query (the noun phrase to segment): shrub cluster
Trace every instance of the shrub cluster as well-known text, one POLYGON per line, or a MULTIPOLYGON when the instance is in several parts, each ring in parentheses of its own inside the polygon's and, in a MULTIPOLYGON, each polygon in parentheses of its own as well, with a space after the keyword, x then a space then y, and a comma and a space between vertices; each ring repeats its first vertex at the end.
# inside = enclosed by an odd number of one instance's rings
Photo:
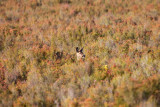
POLYGON ((160 10, 160 0, 0 0, 0 106, 4 107, 19 106, 38 106, 43 107, 47 106, 76 107, 102 107, 123 106, 130 107, 134 106, 147 107, 153 107, 160 106, 160 10), (76 61, 76 47, 84 47, 85 61, 76 61))

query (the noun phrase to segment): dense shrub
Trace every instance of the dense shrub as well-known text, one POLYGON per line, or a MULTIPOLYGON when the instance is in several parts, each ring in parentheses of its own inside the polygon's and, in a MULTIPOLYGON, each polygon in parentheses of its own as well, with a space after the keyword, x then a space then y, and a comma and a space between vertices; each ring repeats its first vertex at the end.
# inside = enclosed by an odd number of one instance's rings
POLYGON ((160 0, 129 0, 131 1, 125 0, 1 0, 0 3, 0 82, 0 106, 43 106, 81 107, 126 106, 132 107, 133 106, 155 107, 160 105, 160 24, 160 0), (76 47, 84 48, 85 60, 76 61, 76 47))

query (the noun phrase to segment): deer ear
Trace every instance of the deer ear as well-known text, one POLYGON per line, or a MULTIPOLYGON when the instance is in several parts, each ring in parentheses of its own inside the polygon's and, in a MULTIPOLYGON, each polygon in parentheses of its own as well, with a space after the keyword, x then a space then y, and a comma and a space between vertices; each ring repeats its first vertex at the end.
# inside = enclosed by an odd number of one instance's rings
POLYGON ((76 52, 79 52, 79 48, 77 46, 76 48, 76 52))
POLYGON ((79 51, 82 52, 83 52, 83 48, 79 51))

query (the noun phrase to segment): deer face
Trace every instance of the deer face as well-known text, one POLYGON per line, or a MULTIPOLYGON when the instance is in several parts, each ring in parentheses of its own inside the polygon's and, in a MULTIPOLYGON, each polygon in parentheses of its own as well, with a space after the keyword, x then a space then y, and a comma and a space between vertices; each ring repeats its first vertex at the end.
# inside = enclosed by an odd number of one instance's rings
POLYGON ((76 47, 76 50, 77 60, 82 60, 80 59, 84 60, 85 56, 83 52, 83 47, 80 51, 78 47, 76 47))

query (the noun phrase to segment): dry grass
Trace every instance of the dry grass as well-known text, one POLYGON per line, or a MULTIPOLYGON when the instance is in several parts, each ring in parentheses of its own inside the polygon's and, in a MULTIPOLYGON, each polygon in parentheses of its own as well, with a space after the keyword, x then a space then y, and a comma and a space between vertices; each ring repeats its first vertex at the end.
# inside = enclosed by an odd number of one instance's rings
POLYGON ((0 3, 0 106, 46 106, 79 107, 124 106, 150 106, 155 107, 160 105, 160 37, 160 1, 158 0, 103 0, 1 0, 0 3), (76 61, 76 46, 80 47, 84 47, 85 61, 76 61))

